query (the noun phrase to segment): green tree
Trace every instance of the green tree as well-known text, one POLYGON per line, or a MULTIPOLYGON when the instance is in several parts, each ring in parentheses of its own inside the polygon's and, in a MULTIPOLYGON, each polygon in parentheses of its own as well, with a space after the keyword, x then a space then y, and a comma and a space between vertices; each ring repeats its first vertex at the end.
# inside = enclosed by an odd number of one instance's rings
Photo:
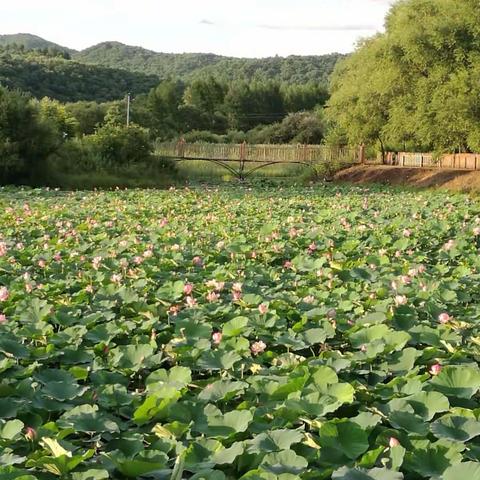
POLYGON ((386 147, 398 149, 406 148, 442 151, 471 150, 479 148, 480 111, 478 107, 480 60, 480 10, 476 0, 403 0, 395 3, 387 17, 385 32, 361 43, 353 55, 338 64, 333 76, 328 112, 329 119, 345 132, 350 143, 371 143, 378 140, 383 151, 386 147))
POLYGON ((18 91, 13 91, 0 87, 0 179, 4 182, 28 181, 42 170, 42 166, 49 155, 58 147, 59 133, 53 124, 42 117, 38 103, 34 101, 27 95, 18 91))
POLYGON ((180 108, 183 104, 183 99, 185 88, 183 82, 172 80, 166 80, 161 83, 149 93, 147 102, 150 115, 150 125, 156 135, 161 138, 170 138, 176 135, 177 132, 182 131, 182 116, 180 108))

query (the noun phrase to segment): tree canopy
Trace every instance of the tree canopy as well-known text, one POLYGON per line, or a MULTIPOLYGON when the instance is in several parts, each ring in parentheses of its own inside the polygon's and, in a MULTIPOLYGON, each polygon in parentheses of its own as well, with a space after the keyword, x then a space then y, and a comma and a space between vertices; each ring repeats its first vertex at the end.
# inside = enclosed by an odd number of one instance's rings
POLYGON ((402 0, 393 5, 387 17, 385 33, 360 42, 354 54, 338 63, 332 78, 328 115, 345 134, 351 143, 366 143, 379 142, 381 148, 446 151, 480 150, 480 8, 477 0, 402 0))

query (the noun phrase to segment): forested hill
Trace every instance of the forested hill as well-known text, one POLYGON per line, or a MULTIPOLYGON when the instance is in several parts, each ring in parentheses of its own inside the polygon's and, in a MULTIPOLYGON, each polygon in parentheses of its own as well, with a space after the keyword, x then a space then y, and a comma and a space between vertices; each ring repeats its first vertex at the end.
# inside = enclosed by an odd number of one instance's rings
POLYGON ((337 53, 320 56, 305 56, 273 57, 258 59, 254 59, 227 57, 211 54, 192 53, 178 54, 159 53, 139 47, 128 46, 117 42, 105 42, 74 54, 74 58, 80 62, 99 65, 157 75, 162 78, 171 77, 187 80, 207 74, 221 80, 254 79, 262 80, 267 79, 290 83, 305 83, 311 81, 326 84, 337 61, 343 56, 337 53))
POLYGON ((30 93, 37 98, 41 98, 45 96, 65 102, 73 102, 83 100, 103 102, 123 98, 128 91, 134 94, 146 93, 158 84, 159 80, 158 76, 92 65, 87 65, 71 60, 67 60, 59 56, 52 56, 34 50, 25 52, 20 50, 0 49, 0 85, 6 86, 12 89, 19 89, 30 93))
POLYGON ((40 50, 53 49, 57 51, 66 52, 70 54, 74 53, 74 50, 44 39, 38 36, 26 33, 20 33, 18 34, 0 35, 0 47, 13 46, 13 45, 22 47, 26 50, 40 50))
POLYGON ((79 52, 30 34, 0 35, 0 85, 24 90, 39 98, 46 96, 62 101, 72 102, 81 100, 108 101, 121 98, 129 91, 134 94, 146 93, 163 79, 170 78, 187 82, 198 78, 211 76, 222 82, 238 80, 276 81, 285 84, 302 84, 313 83, 326 87, 330 76, 339 58, 344 57, 337 53, 320 56, 297 56, 254 59, 226 57, 212 54, 194 53, 176 54, 160 53, 115 42, 106 42, 79 52))

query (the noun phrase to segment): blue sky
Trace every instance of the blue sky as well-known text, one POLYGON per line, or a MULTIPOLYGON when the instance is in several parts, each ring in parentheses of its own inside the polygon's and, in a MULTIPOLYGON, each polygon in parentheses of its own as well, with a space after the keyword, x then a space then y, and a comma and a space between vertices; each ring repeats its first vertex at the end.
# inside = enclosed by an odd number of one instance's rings
POLYGON ((160 0, 18 0, 11 2, 0 0, 0 33, 33 33, 66 46, 81 49, 103 41, 114 40, 163 52, 209 52, 226 55, 252 57, 298 54, 321 54, 335 51, 350 52, 359 38, 371 35, 380 30, 391 0, 160 0))

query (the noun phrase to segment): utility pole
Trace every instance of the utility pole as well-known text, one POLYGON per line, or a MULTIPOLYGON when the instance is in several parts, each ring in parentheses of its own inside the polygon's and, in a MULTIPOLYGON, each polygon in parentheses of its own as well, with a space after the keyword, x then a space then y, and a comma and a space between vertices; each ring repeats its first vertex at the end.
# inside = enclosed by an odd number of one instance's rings
POLYGON ((127 95, 127 127, 129 126, 130 122, 130 111, 131 95, 129 92, 127 95))

